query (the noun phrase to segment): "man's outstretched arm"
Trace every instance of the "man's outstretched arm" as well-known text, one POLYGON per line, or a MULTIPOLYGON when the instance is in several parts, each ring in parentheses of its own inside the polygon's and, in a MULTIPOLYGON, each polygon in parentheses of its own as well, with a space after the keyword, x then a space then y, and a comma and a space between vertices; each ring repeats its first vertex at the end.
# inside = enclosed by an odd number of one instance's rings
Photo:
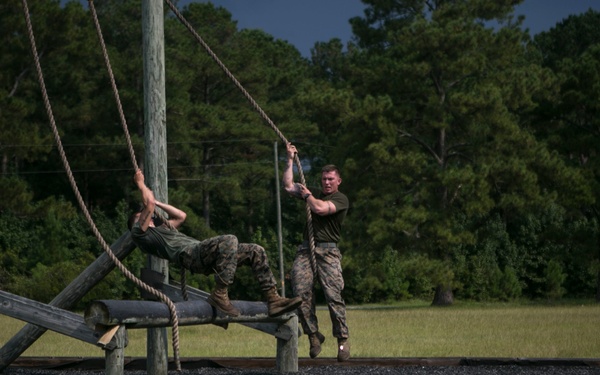
POLYGON ((134 175, 134 183, 136 184, 142 195, 142 202, 144 207, 140 213, 140 216, 138 221, 142 230, 145 231, 147 230, 150 224, 155 207, 156 201, 153 193, 145 184, 144 176, 142 171, 139 168, 134 175))
POLYGON ((293 163, 297 150, 295 146, 290 143, 286 144, 287 150, 287 164, 283 174, 282 180, 285 189, 291 196, 305 200, 310 207, 311 211, 320 216, 325 216, 333 214, 337 211, 335 205, 329 201, 325 201, 315 198, 307 187, 299 183, 293 183, 293 163))
POLYGON ((286 144, 287 152, 287 163, 283 173, 282 181, 285 191, 296 198, 302 198, 300 184, 295 184, 293 181, 293 168, 294 158, 297 152, 296 147, 290 143, 286 144))

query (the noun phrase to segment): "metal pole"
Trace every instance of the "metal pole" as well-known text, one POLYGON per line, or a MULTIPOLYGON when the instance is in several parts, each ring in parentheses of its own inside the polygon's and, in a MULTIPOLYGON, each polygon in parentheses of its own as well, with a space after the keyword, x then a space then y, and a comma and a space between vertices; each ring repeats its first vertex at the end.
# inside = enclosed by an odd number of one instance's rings
MULTIPOLYGON (((164 43, 164 16, 162 0, 142 0, 142 18, 144 85, 145 156, 144 174, 148 187, 152 190, 159 201, 168 202, 167 175, 166 128, 165 72, 164 43)), ((168 375, 168 340, 166 327, 147 329, 147 369, 149 375, 168 375)), ((148 268, 163 273, 168 281, 168 261, 152 256, 148 256, 148 268)))
POLYGON ((275 172, 276 194, 277 218, 278 243, 279 257, 279 268, 280 272, 281 288, 280 295, 285 297, 285 285, 284 264, 284 260, 282 244, 282 230, 281 209, 280 188, 279 179, 278 156, 278 144, 275 140, 274 145, 274 160, 275 172))

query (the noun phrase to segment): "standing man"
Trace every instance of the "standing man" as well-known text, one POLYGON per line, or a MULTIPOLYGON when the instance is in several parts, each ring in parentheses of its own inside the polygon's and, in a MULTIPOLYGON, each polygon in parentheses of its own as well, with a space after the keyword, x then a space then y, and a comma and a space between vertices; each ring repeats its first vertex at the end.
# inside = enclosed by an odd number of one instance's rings
POLYGON ((207 275, 214 274, 216 287, 206 300, 209 304, 227 315, 235 317, 242 313, 233 305, 228 296, 228 286, 232 284, 238 265, 250 265, 267 301, 268 316, 275 317, 296 310, 302 302, 300 298, 289 299, 280 297, 276 288, 276 281, 269 266, 265 249, 257 244, 238 243, 237 237, 230 235, 221 235, 201 241, 185 235, 176 229, 184 222, 187 216, 185 212, 173 206, 157 201, 152 191, 145 185, 143 172, 137 170, 133 180, 142 194, 143 209, 131 215, 128 224, 134 243, 144 252, 168 260, 193 272, 207 275), (161 208, 169 217, 167 225, 153 218, 155 206, 161 208))
POLYGON ((293 181, 293 160, 297 151, 295 146, 288 142, 287 147, 287 165, 283 174, 283 184, 285 189, 290 195, 303 200, 310 206, 315 247, 316 275, 311 264, 311 250, 309 244, 308 228, 304 229, 304 242, 298 248, 291 273, 292 288, 295 295, 302 298, 299 317, 304 333, 308 335, 310 346, 310 357, 315 359, 321 351, 321 344, 325 341, 325 337, 318 330, 318 322, 316 314, 315 297, 313 293, 315 281, 318 280, 322 286, 332 322, 332 332, 338 343, 338 353, 337 358, 340 362, 348 360, 350 356, 349 333, 346 321, 346 309, 342 293, 344 286, 341 263, 342 255, 336 244, 340 238, 341 227, 349 207, 348 197, 337 190, 342 181, 340 173, 337 167, 333 165, 327 165, 322 168, 321 180, 322 190, 318 195, 313 195, 307 187, 293 181))

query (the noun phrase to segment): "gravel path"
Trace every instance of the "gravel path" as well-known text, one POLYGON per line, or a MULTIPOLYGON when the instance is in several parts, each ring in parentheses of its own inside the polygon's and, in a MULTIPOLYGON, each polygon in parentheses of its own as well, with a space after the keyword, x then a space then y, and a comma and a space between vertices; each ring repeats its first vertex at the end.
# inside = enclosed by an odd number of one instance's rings
MULTIPOLYGON (((425 375, 551 375, 559 374, 564 375, 600 375, 600 368, 594 367, 567 367, 561 366, 543 367, 521 366, 510 365, 508 366, 453 366, 449 367, 439 366, 413 366, 391 367, 369 367, 325 366, 300 368, 297 374, 338 375, 380 374, 425 375)), ((279 374, 274 369, 231 369, 199 368, 193 370, 169 371, 169 375, 223 375, 227 374, 246 375, 266 375, 279 374)), ((102 374, 102 370, 89 371, 91 370, 65 370, 25 369, 9 368, 3 372, 8 375, 85 375, 102 374)), ((125 371, 125 375, 145 375, 146 371, 136 370, 134 371, 125 371)))
MULTIPOLYGON (((412 365, 392 367, 386 366, 334 366, 300 367, 296 374, 337 375, 359 375, 368 374, 411 375, 559 375, 600 375, 600 367, 596 366, 525 366, 521 365, 447 366, 418 366, 412 365)), ((168 375, 274 375, 280 373, 273 369, 252 369, 199 367, 195 369, 185 369, 180 372, 169 370, 168 375)), ((88 375, 103 374, 104 370, 59 370, 9 367, 2 373, 8 375, 88 375)), ((145 370, 126 370, 123 375, 147 375, 145 370)))

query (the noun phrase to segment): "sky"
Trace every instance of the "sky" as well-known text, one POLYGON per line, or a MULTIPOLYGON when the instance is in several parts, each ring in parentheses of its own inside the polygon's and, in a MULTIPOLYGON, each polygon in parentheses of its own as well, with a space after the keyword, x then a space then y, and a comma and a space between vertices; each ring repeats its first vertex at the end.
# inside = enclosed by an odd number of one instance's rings
MULTIPOLYGON (((260 29, 278 39, 284 40, 295 46, 305 58, 310 56, 310 50, 316 42, 326 42, 333 38, 339 38, 344 44, 350 40, 352 35, 349 19, 358 16, 362 17, 365 6, 360 0, 191 0, 198 2, 211 2, 215 5, 227 9, 232 15, 232 19, 238 22, 238 29, 260 29)), ((524 26, 529 29, 531 35, 548 30, 570 15, 583 13, 591 8, 600 12, 600 0, 526 0, 516 8, 515 15, 526 15, 524 26)), ((182 6, 189 4, 190 0, 180 0, 177 5, 182 6)))

